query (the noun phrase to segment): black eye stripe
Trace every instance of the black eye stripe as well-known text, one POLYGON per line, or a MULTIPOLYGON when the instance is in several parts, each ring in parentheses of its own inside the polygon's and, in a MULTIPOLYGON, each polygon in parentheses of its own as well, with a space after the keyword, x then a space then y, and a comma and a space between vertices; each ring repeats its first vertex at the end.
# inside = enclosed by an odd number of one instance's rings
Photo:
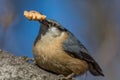
POLYGON ((53 26, 57 28, 62 31, 66 31, 68 30, 62 27, 58 24, 53 22, 48 23, 51 25, 49 26, 53 26))

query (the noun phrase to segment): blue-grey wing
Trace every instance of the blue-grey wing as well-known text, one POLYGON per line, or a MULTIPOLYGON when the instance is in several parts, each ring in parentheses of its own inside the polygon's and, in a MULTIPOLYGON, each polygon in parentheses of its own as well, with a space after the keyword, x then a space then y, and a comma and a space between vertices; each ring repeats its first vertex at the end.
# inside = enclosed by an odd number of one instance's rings
POLYGON ((85 60, 89 62, 94 62, 94 60, 89 54, 88 56, 88 51, 81 43, 71 32, 68 32, 68 36, 69 34, 68 38, 63 44, 64 52, 65 50, 68 54, 73 56, 77 58, 85 60))
POLYGON ((71 57, 71 55, 75 57, 76 58, 83 60, 86 60, 84 61, 88 62, 89 67, 89 71, 92 72, 90 73, 96 76, 102 75, 103 77, 104 75, 101 68, 100 67, 97 63, 88 53, 89 53, 87 49, 83 46, 81 42, 79 41, 78 40, 72 33, 68 32, 68 36, 69 34, 68 38, 63 44, 64 51, 66 51, 71 57))

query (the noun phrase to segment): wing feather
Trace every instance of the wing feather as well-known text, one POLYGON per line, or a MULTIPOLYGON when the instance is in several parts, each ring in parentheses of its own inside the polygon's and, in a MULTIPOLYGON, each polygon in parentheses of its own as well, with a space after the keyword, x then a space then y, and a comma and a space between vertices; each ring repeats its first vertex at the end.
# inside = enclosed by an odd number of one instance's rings
POLYGON ((68 38, 63 44, 64 51, 68 52, 69 55, 72 55, 77 58, 85 60, 88 62, 94 62, 94 60, 88 53, 88 51, 81 43, 72 33, 68 32, 68 36, 69 34, 68 38))

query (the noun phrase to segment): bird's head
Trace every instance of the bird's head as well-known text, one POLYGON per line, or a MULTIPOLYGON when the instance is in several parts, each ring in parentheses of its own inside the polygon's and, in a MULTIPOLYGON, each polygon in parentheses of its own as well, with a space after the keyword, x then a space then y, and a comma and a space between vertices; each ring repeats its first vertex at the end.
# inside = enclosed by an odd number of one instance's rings
POLYGON ((65 28, 60 25, 61 24, 57 22, 57 21, 49 19, 46 19, 46 16, 41 13, 40 13, 36 11, 30 10, 32 11, 24 11, 24 15, 27 19, 32 20, 38 21, 42 24, 41 25, 40 31, 38 36, 44 35, 44 34, 48 33, 48 35, 54 36, 58 36, 63 32, 67 31, 65 28))
POLYGON ((55 36, 59 36, 62 32, 68 31, 63 27, 61 26, 63 25, 59 25, 61 24, 57 22, 57 21, 49 19, 45 19, 45 20, 40 21, 41 25, 41 30, 39 30, 43 33, 49 33, 47 34, 57 37, 55 36))

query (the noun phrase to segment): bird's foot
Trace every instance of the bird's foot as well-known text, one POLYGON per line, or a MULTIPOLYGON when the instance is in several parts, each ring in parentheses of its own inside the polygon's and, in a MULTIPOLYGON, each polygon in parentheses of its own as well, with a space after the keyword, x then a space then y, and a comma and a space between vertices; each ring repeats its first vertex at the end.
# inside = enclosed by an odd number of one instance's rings
POLYGON ((59 79, 57 80, 75 80, 75 78, 73 78, 74 74, 74 73, 71 74, 65 77, 64 75, 58 75, 59 79))
POLYGON ((31 62, 29 63, 33 62, 31 63, 36 64, 35 60, 33 59, 35 58, 29 58, 26 56, 21 56, 20 58, 26 61, 27 62, 31 62))

